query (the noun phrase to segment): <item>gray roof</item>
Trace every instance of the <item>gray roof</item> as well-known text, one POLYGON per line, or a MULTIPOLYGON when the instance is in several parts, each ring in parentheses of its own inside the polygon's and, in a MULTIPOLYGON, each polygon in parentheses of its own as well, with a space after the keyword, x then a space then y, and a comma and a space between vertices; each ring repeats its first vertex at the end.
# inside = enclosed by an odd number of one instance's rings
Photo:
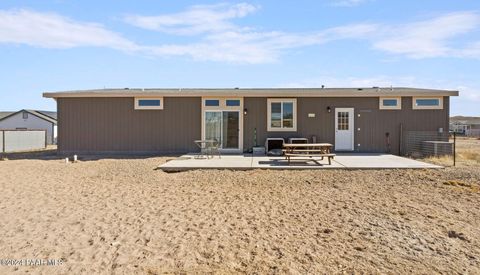
POLYGON ((398 87, 372 87, 370 88, 240 88, 195 88, 143 89, 139 88, 109 89, 78 90, 58 92, 46 92, 42 96, 50 98, 67 97, 113 97, 152 96, 168 96, 172 97, 193 96, 235 96, 262 97, 266 96, 313 97, 356 97, 381 96, 458 96, 458 91, 450 90, 429 89, 398 87))
POLYGON ((452 116, 454 117, 450 117, 450 123, 463 124, 472 125, 472 124, 476 125, 480 125, 480 117, 459 116, 458 116, 452 116))
POLYGON ((52 123, 57 124, 57 118, 56 112, 48 111, 41 111, 35 110, 23 109, 16 112, 0 112, 0 120, 4 119, 11 116, 21 112, 27 112, 32 114, 36 116, 52 123), (6 114, 7 115, 2 115, 2 114, 6 114))
POLYGON ((53 111, 48 111, 38 110, 34 110, 37 112, 50 117, 56 120, 57 120, 57 112, 53 111))
POLYGON ((16 112, 6 111, 2 111, 4 112, 0 112, 0 120, 3 119, 3 118, 8 116, 16 112))

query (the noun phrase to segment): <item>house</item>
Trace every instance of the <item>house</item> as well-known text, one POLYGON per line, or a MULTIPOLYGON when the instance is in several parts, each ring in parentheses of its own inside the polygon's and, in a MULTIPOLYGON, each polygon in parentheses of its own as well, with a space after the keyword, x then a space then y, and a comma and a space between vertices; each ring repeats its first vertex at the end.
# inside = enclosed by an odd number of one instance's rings
POLYGON ((475 133, 480 134, 480 117, 455 116, 454 116, 450 118, 450 131, 458 133, 467 135, 471 133, 475 133))
POLYGON ((47 138, 47 144, 55 144, 57 135, 57 116, 56 112, 47 111, 31 110, 23 109, 16 112, 0 112, 0 130, 10 130, 14 129, 21 130, 46 130, 47 138))
POLYGON ((255 145, 263 145, 268 137, 276 138, 304 137, 312 141, 333 143, 335 151, 366 152, 390 152, 399 155, 402 133, 406 131, 430 131, 448 136, 450 96, 457 96, 459 91, 406 88, 374 88, 296 88, 228 89, 106 89, 44 93, 44 97, 56 99, 57 105, 59 132, 58 149, 60 153, 173 153, 193 152, 199 150, 194 141, 200 139, 218 139, 222 152, 237 153, 248 151, 255 145))

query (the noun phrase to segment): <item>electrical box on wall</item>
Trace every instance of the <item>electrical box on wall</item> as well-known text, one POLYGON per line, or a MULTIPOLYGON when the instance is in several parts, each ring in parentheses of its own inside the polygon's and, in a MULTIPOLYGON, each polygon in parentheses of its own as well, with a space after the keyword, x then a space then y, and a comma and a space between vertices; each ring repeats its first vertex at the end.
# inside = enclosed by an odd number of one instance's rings
POLYGON ((308 117, 310 118, 314 118, 315 117, 315 113, 308 113, 308 117))

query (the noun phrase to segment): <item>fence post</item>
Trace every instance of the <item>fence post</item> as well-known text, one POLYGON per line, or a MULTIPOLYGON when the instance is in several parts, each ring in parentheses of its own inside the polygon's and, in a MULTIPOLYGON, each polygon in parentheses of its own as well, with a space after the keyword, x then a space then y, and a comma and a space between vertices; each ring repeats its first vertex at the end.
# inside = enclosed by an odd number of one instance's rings
POLYGON ((5 131, 2 131, 2 150, 4 154, 5 152, 5 131))
POLYGON ((399 138, 399 154, 400 156, 404 155, 402 153, 402 147, 403 143, 402 145, 403 137, 403 124, 401 123, 400 122, 399 138))
POLYGON ((456 166, 456 132, 454 132, 453 135, 454 139, 453 144, 453 166, 456 166))

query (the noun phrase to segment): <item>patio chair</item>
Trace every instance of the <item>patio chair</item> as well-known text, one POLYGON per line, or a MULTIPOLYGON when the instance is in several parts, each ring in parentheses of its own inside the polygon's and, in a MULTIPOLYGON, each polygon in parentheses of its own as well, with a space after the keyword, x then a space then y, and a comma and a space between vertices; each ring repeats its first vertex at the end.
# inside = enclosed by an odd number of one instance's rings
POLYGON ((212 156, 212 158, 214 154, 217 154, 221 159, 221 155, 219 150, 220 144, 218 140, 217 139, 213 139, 213 142, 209 143, 209 145, 207 145, 207 154, 212 156))

